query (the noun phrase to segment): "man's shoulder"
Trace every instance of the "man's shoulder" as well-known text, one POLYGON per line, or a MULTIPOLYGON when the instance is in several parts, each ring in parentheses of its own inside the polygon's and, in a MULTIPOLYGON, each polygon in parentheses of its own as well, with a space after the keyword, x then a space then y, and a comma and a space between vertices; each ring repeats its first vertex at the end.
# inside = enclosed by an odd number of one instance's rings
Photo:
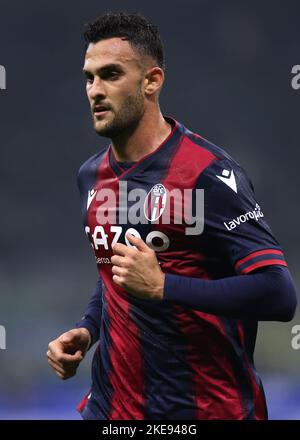
POLYGON ((88 175, 92 173, 94 173, 107 150, 109 146, 104 146, 106 147, 101 148, 98 152, 91 156, 82 163, 79 168, 77 174, 77 178, 80 179, 84 178, 88 175))
POLYGON ((191 146, 195 146, 199 148, 199 153, 206 154, 210 154, 217 160, 222 160, 226 159, 230 161, 236 162, 228 152, 223 148, 217 145, 213 142, 204 137, 196 132, 191 130, 182 124, 181 125, 181 130, 185 140, 187 147, 191 146))
POLYGON ((186 148, 186 157, 195 164, 196 163, 205 163, 205 167, 201 167, 201 175, 206 176, 206 178, 215 178, 216 174, 229 171, 233 170, 238 173, 245 173, 244 169, 241 166, 225 149, 219 146, 195 132, 194 132, 182 125, 181 126, 181 131, 182 129, 184 147, 186 148))
POLYGON ((201 161, 201 155, 210 154, 212 158, 208 164, 198 176, 197 185, 199 187, 209 189, 212 193, 230 197, 234 193, 239 196, 242 194, 250 196, 254 190, 252 182, 246 171, 226 150, 210 141, 198 134, 187 130, 187 135, 188 139, 200 148, 201 152, 199 155, 201 161))

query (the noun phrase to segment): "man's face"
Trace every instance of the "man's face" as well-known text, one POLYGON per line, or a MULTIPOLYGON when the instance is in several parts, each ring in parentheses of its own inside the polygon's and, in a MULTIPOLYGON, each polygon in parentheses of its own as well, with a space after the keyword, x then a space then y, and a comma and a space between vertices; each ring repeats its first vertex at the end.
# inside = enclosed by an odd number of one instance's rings
POLYGON ((86 76, 86 88, 94 122, 94 127, 98 134, 106 137, 113 138, 117 136, 126 130, 132 130, 136 126, 143 115, 144 111, 145 100, 142 88, 144 79, 143 70, 141 64, 142 60, 137 51, 134 50, 128 42, 119 38, 111 38, 94 43, 91 43, 87 48, 83 70, 86 76))

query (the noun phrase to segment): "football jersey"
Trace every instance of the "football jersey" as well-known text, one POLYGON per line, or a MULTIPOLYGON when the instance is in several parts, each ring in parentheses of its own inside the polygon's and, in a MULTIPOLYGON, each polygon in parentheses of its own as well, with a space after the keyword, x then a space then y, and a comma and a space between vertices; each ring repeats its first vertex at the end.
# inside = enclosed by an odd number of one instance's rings
POLYGON ((158 419, 266 419, 267 413, 264 392, 253 362, 253 356, 258 322, 250 319, 237 319, 209 314, 182 304, 141 299, 130 294, 112 281, 112 245, 118 241, 130 246, 124 234, 128 231, 143 239, 155 252, 163 273, 209 280, 250 273, 259 268, 273 264, 286 266, 283 252, 266 222, 262 209, 256 199, 252 184, 242 167, 223 150, 187 128, 172 117, 163 116, 172 127, 171 133, 157 149, 125 169, 116 160, 110 144, 89 159, 80 167, 78 178, 85 231, 95 254, 101 287, 99 298, 101 309, 99 316, 100 339, 93 357, 91 390, 78 407, 84 419, 158 419))

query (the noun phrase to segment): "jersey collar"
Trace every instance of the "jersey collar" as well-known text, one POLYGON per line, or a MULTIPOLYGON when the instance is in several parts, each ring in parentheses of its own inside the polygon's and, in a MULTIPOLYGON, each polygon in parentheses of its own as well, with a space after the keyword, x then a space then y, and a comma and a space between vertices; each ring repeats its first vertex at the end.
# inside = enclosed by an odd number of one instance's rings
POLYGON ((172 125, 172 131, 162 143, 152 152, 145 156, 141 159, 133 164, 129 169, 125 170, 120 167, 114 156, 112 148, 110 143, 107 153, 109 165, 115 176, 121 179, 127 179, 133 174, 142 172, 155 161, 159 160, 161 158, 165 155, 172 156, 172 151, 176 149, 180 140, 182 134, 180 128, 180 124, 172 117, 164 115, 164 119, 172 125))

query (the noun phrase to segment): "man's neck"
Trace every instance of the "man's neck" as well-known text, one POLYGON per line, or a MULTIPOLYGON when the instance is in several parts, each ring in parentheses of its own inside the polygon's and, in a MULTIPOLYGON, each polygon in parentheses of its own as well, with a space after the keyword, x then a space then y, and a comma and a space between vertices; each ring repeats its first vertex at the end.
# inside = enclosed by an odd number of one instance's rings
POLYGON ((160 144, 165 140, 172 131, 172 127, 164 118, 160 111, 154 112, 152 110, 151 114, 145 112, 138 125, 133 132, 123 134, 125 135, 112 140, 112 147, 116 160, 122 162, 132 162, 141 160, 145 156, 155 151, 160 144))

